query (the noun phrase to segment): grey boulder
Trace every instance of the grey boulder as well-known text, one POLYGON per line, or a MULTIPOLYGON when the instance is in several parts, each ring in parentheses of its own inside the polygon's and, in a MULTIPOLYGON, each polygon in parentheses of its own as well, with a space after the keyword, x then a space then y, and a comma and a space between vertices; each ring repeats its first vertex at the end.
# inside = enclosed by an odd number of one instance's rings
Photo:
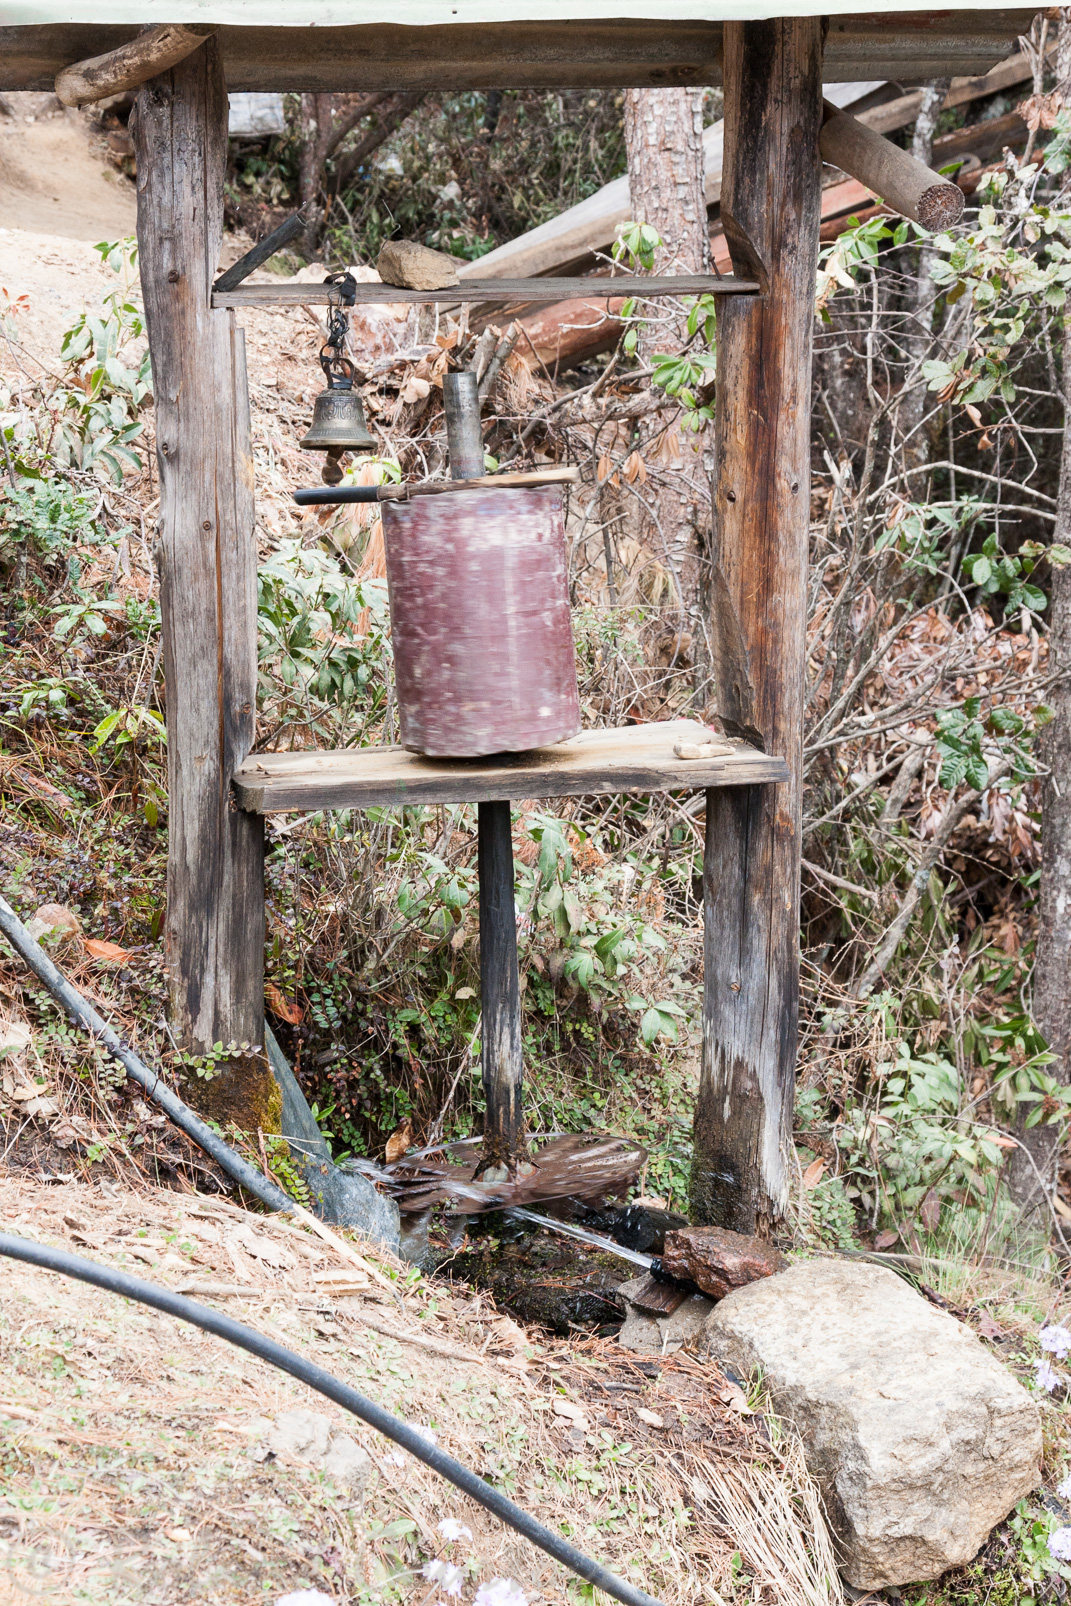
POLYGON ((930 1305, 891 1270, 865 1263, 818 1260, 802 1263, 731 1293, 715 1307, 704 1328, 700 1349, 744 1375, 759 1371, 777 1413, 794 1423, 822 1492, 848 1584, 867 1590, 933 1578, 975 1556, 990 1531, 1038 1481, 1042 1442, 1039 1414, 1031 1397, 965 1325, 930 1305))

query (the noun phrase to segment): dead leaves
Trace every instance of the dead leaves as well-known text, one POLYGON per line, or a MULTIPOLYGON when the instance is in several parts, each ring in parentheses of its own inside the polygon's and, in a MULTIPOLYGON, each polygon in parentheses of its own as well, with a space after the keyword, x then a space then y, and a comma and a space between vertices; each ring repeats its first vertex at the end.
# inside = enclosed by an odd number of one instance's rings
POLYGON ((104 961, 119 963, 126 963, 134 957, 132 951, 125 949, 114 943, 103 939, 88 939, 83 939, 83 946, 85 950, 91 957, 104 961))
POLYGON ((265 982, 265 1000, 272 1013, 278 1018, 292 1025, 299 1025, 304 1019, 304 1009, 295 1002, 290 1001, 275 983, 265 982))
POLYGON ((814 1188, 821 1180, 828 1163, 824 1158, 819 1157, 808 1165, 803 1174, 803 1186, 808 1191, 814 1188))
POLYGON ((412 1139, 412 1123, 407 1117, 400 1126, 388 1138, 385 1149, 385 1158, 388 1165, 393 1164, 402 1158, 410 1146, 412 1139))

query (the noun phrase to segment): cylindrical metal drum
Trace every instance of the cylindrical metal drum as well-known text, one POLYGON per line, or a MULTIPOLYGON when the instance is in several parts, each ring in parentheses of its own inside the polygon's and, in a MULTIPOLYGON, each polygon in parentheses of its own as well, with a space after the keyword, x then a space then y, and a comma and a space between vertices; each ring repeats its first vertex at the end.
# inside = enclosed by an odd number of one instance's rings
POLYGON ((405 748, 434 757, 471 757, 547 746, 576 734, 581 723, 570 613, 561 490, 549 486, 523 489, 489 488, 415 497, 410 502, 384 502, 382 509, 401 735, 405 748))

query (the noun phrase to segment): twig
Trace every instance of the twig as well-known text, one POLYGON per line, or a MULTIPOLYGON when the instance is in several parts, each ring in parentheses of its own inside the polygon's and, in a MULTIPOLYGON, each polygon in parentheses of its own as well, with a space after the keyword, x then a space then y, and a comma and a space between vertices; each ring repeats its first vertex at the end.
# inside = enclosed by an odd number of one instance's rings
POLYGON ((854 990, 854 1001, 863 1002, 877 984, 903 938, 932 873, 951 837, 968 811, 980 800, 989 789, 1010 772, 1012 760, 1004 759, 991 770, 983 789, 969 789, 956 803, 949 806, 902 899, 898 913, 854 990))
POLYGON ((801 865, 820 879, 832 885, 860 896, 871 901, 876 901, 877 895, 873 890, 857 885, 826 870, 805 858, 801 858, 801 865))

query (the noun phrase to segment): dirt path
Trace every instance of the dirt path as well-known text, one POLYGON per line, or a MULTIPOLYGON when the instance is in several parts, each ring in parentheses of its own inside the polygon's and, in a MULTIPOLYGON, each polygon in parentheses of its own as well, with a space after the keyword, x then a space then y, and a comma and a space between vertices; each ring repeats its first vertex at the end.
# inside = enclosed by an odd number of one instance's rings
POLYGON ((13 229, 75 241, 115 240, 134 233, 136 218, 135 186, 108 163, 101 137, 87 117, 73 112, 44 113, 43 117, 19 115, 0 117, 0 229, 13 229))

